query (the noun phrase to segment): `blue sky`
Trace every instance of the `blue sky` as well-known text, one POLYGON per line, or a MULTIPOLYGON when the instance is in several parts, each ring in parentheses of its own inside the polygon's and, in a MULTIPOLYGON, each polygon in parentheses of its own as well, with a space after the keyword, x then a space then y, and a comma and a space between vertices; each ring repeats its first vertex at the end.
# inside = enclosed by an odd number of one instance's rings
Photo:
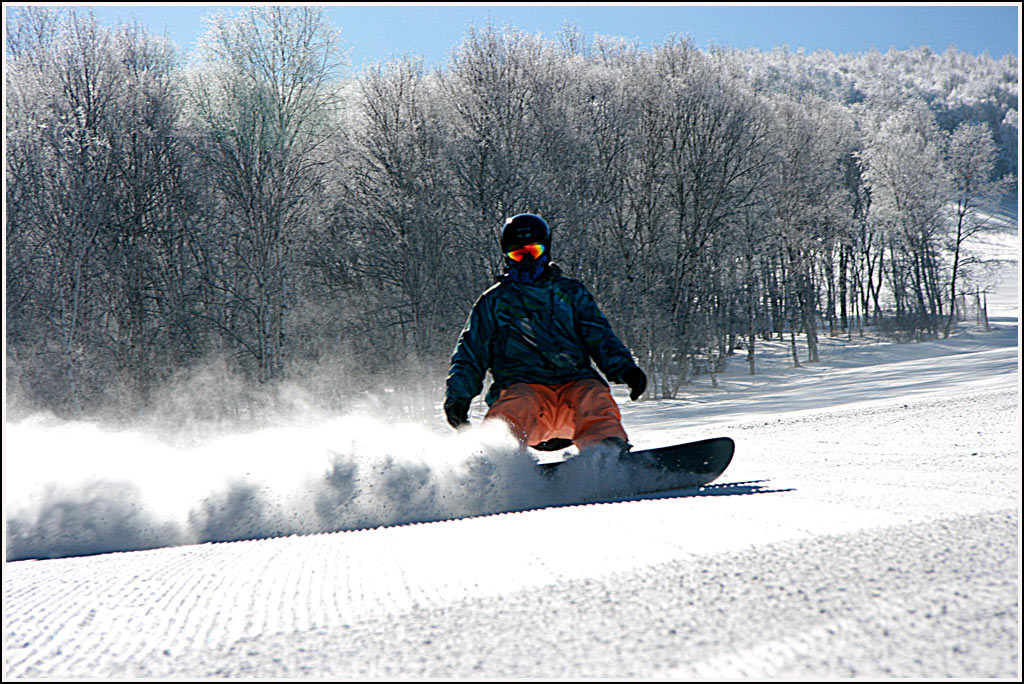
MULTIPOLYGON (((978 54, 985 50, 993 57, 1019 53, 1020 13, 1016 3, 910 5, 906 4, 786 5, 759 2, 752 5, 646 4, 545 4, 369 5, 325 3, 331 20, 340 28, 353 68, 404 53, 423 57, 429 66, 441 66, 465 35, 468 25, 509 25, 553 39, 566 21, 575 23, 588 39, 597 34, 637 39, 646 48, 674 33, 692 38, 703 49, 712 43, 740 48, 752 47, 765 50, 785 44, 792 50, 828 49, 838 53, 857 53, 869 50, 907 49, 926 45, 938 53, 951 44, 961 51, 978 54)), ((203 30, 202 18, 219 7, 229 9, 245 5, 155 4, 110 4, 75 5, 90 8, 102 22, 112 24, 136 18, 157 33, 165 33, 187 50, 203 30)))

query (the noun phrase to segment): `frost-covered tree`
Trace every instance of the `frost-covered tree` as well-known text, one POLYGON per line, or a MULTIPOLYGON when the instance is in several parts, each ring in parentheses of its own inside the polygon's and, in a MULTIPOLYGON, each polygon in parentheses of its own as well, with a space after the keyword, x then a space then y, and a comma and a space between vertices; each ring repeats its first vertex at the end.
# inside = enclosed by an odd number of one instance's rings
POLYGON ((179 111, 171 82, 176 67, 169 44, 130 25, 112 31, 99 25, 92 16, 72 12, 52 31, 32 22, 34 40, 20 40, 8 67, 8 198, 9 290, 14 296, 8 305, 9 339, 19 366, 34 365, 37 381, 25 386, 79 408, 106 393, 129 406, 144 402, 165 358, 176 358, 179 345, 173 321, 181 302, 172 296, 179 279, 169 274, 177 260, 173 236, 179 224, 180 152, 173 137, 179 111), (63 368, 64 384, 60 391, 42 367, 63 368))
POLYGON ((804 96, 801 100, 779 99, 775 101, 773 125, 773 157, 766 180, 766 201, 774 220, 776 244, 780 252, 781 282, 789 304, 791 343, 794 365, 799 365, 793 332, 801 329, 806 337, 809 362, 817 361, 818 315, 821 290, 830 288, 835 246, 840 242, 850 214, 844 189, 844 170, 841 163, 848 147, 841 114, 828 103, 815 96, 804 96))
POLYGON ((964 248, 965 242, 991 226, 988 213, 1013 187, 1014 179, 1008 176, 998 179, 993 178, 997 160, 997 149, 988 126, 981 123, 962 123, 954 132, 950 139, 946 159, 952 187, 952 200, 955 227, 948 239, 947 249, 952 255, 949 280, 950 304, 943 331, 944 336, 948 337, 955 320, 959 280, 964 267, 969 265, 970 259, 965 259, 964 248))
POLYGON ((945 137, 936 124, 933 116, 923 103, 909 103, 884 118, 871 134, 860 156, 865 167, 864 178, 872 194, 871 215, 887 229, 890 273, 898 320, 913 330, 925 331, 934 336, 941 325, 944 299, 941 281, 941 238, 945 223, 945 208, 951 193, 950 181, 944 161, 945 137))
POLYGON ((341 290, 358 296, 359 304, 349 313, 364 330, 375 331, 364 340, 382 365, 394 367, 406 363, 427 363, 453 332, 454 325, 450 302, 459 298, 460 262, 453 257, 452 246, 459 242, 451 217, 455 207, 448 196, 454 178, 445 161, 446 142, 436 79, 424 70, 421 60, 405 59, 369 67, 358 80, 357 93, 352 99, 354 114, 350 122, 350 143, 344 153, 348 158, 336 187, 335 208, 324 226, 324 238, 316 250, 333 254, 333 262, 346 272, 335 272, 341 290))
MULTIPOLYGON (((673 261, 666 274, 672 287, 671 312, 683 355, 688 358, 703 348, 707 351, 710 369, 720 370, 728 349, 728 297, 718 297, 715 289, 728 290, 731 285, 722 241, 733 225, 741 220, 767 162, 769 139, 769 119, 756 97, 714 58, 706 59, 690 45, 667 45, 657 56, 662 59, 662 74, 675 105, 666 142, 668 159, 669 253, 673 261)), ((679 379, 686 381, 686 366, 679 379)))
MULTIPOLYGON (((95 254, 100 250, 100 236, 111 213, 106 186, 112 172, 103 129, 111 124, 112 102, 116 86, 116 60, 109 35, 91 19, 72 12, 62 31, 50 40, 22 46, 6 72, 8 129, 7 168, 8 174, 7 239, 10 246, 9 271, 8 339, 25 364, 29 353, 40 354, 63 374, 63 388, 46 398, 81 411, 83 403, 83 376, 91 341, 88 323, 98 317, 94 288, 100 275, 95 254)), ((39 379, 53 391, 55 378, 39 379)))
POLYGON ((339 31, 328 23, 322 8, 302 6, 261 6, 213 16, 200 43, 200 61, 191 74, 188 85, 189 112, 197 133, 194 149, 208 168, 210 186, 220 200, 220 211, 206 259, 214 262, 206 272, 221 296, 212 315, 222 331, 255 363, 255 375, 263 382, 281 376, 289 334, 288 310, 294 299, 293 245, 312 215, 313 201, 320 188, 324 166, 322 147, 330 136, 337 95, 335 80, 342 62, 339 31))

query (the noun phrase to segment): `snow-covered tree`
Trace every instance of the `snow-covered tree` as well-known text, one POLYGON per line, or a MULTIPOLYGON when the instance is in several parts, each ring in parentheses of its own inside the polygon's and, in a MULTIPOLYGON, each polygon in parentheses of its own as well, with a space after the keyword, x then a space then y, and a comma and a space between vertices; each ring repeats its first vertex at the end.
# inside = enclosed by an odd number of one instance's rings
POLYGON ((253 361, 261 382, 280 376, 287 355, 288 309, 293 299, 294 266, 292 252, 298 233, 311 218, 312 200, 320 188, 324 168, 322 147, 329 138, 337 96, 335 80, 342 62, 339 31, 328 23, 322 8, 265 6, 214 15, 200 44, 200 63, 193 69, 188 82, 189 113, 197 132, 194 149, 208 168, 210 189, 220 198, 222 212, 215 226, 217 236, 208 255, 218 266, 207 271, 215 286, 224 295, 212 317, 253 361))
POLYGON ((129 388, 131 399, 144 401, 155 375, 178 347, 173 324, 181 302, 173 296, 179 282, 171 273, 179 264, 173 235, 180 225, 181 156, 173 138, 179 110, 172 85, 175 63, 169 44, 130 25, 113 30, 100 26, 92 16, 72 11, 53 31, 36 21, 33 40, 20 40, 7 72, 8 151, 8 237, 9 340, 20 360, 15 366, 35 365, 36 382, 27 383, 28 391, 80 408, 107 393, 106 401, 120 400, 113 379, 129 388), (57 383, 51 369, 62 369, 63 382, 57 383))
POLYGON ((956 305, 960 277, 964 267, 969 265, 970 259, 965 259, 964 246, 966 241, 991 226, 988 213, 1011 188, 1015 179, 1008 176, 998 179, 993 178, 997 157, 997 148, 987 125, 980 123, 962 123, 954 132, 949 141, 946 162, 952 186, 952 200, 955 227, 948 238, 947 249, 952 255, 949 280, 950 305, 943 332, 947 338, 955 321, 956 305))
POLYGON ((922 102, 906 104, 886 117, 870 135, 861 156, 865 167, 864 178, 872 194, 871 216, 888 230, 889 264, 898 319, 916 330, 927 330, 930 335, 937 334, 942 316, 944 298, 941 293, 941 241, 945 219, 944 211, 951 192, 950 180, 944 161, 946 137, 939 129, 932 114, 922 102))

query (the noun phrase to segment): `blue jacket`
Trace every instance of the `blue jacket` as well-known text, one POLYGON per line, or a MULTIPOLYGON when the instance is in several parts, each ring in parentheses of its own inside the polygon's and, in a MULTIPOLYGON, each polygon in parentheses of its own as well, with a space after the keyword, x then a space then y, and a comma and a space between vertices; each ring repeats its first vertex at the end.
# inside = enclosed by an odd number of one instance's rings
POLYGON ((506 277, 484 292, 475 303, 455 348, 446 385, 446 401, 463 400, 467 402, 480 393, 488 369, 494 380, 485 398, 489 405, 496 401, 501 390, 515 383, 557 384, 587 378, 602 379, 591 365, 591 358, 610 382, 621 383, 623 373, 636 365, 629 350, 614 333, 591 295, 580 281, 562 276, 557 266, 552 265, 534 284, 523 284, 506 277))

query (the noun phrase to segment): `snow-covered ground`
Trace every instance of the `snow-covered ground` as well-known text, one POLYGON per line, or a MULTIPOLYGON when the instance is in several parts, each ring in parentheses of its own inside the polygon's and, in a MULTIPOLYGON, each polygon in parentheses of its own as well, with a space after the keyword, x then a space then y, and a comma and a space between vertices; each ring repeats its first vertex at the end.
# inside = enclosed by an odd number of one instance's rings
POLYGON ((898 345, 870 338, 824 338, 819 362, 792 369, 785 343, 760 343, 756 377, 739 357, 713 387, 698 384, 678 400, 632 403, 617 390, 632 442, 646 446, 728 434, 738 443, 733 464, 716 483, 704 489, 602 499, 594 483, 610 473, 547 480, 519 455, 503 432, 484 428, 456 435, 436 425, 400 424, 371 416, 311 417, 304 424, 224 437, 196 445, 172 445, 149 434, 34 418, 6 425, 5 464, 4 677, 326 677, 996 677, 1019 678, 1020 398, 1018 233, 991 236, 988 249, 1009 259, 988 301, 991 330, 966 323, 948 340, 898 345))

